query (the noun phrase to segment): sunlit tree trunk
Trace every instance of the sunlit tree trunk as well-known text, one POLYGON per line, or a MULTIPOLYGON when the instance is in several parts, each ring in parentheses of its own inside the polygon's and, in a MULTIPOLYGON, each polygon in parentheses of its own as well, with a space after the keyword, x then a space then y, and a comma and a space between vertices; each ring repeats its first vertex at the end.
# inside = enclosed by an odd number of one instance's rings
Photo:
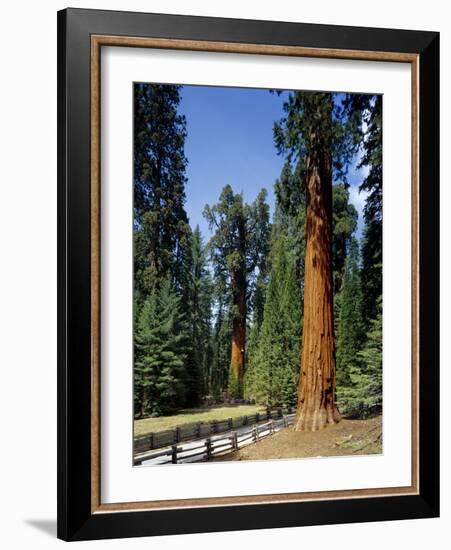
POLYGON ((304 299, 304 318, 302 344, 301 373, 299 381, 297 414, 295 424, 295 431, 315 431, 329 424, 334 424, 340 420, 340 415, 335 402, 336 373, 334 335, 332 272, 332 173, 330 147, 320 141, 318 137, 312 134, 310 142, 316 145, 311 148, 307 161, 307 210, 304 299))
POLYGON ((246 229, 244 217, 242 215, 237 224, 238 237, 237 246, 237 254, 231 278, 233 307, 231 359, 229 382, 229 391, 233 398, 242 398, 243 394, 243 382, 245 363, 245 353, 246 331, 247 301, 246 253, 246 229))
POLYGON ((243 391, 243 379, 245 364, 245 349, 246 327, 246 292, 245 275, 242 273, 236 273, 233 278, 233 311, 232 334, 231 360, 229 384, 229 390, 232 396, 236 398, 241 398, 243 391))

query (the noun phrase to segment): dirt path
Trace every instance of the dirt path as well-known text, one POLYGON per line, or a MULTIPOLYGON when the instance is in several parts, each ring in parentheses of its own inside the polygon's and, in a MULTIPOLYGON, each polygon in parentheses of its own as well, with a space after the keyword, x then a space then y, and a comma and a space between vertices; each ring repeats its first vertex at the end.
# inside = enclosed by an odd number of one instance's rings
POLYGON ((336 456, 378 454, 382 453, 382 415, 366 420, 358 420, 342 419, 339 423, 316 432, 295 432, 292 427, 286 428, 272 436, 238 451, 212 459, 216 461, 273 459, 284 458, 295 458, 336 456))

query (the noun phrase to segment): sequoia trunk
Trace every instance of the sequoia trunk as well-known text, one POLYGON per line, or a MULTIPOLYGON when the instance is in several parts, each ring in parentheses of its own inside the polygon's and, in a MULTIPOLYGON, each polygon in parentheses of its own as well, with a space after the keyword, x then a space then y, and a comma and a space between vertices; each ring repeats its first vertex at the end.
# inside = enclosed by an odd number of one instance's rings
POLYGON ((335 401, 336 372, 335 359, 333 306, 332 265, 332 176, 330 148, 323 144, 313 148, 307 159, 307 210, 304 299, 304 322, 303 326, 301 371, 298 390, 298 404, 295 431, 315 431, 329 424, 334 424, 341 419, 335 401))
POLYGON ((232 328, 232 335, 231 358, 229 382, 229 391, 233 398, 241 398, 243 393, 243 379, 245 363, 246 314, 246 278, 244 270, 232 274, 233 315, 232 328))

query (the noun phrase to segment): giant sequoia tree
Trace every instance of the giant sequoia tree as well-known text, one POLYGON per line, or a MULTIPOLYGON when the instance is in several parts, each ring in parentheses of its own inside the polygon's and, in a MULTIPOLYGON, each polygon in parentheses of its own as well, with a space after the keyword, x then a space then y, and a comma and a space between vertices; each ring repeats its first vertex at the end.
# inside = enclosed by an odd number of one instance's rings
POLYGON ((266 191, 263 189, 251 205, 244 203, 242 194, 235 194, 228 184, 223 190, 217 204, 205 207, 204 214, 214 232, 209 243, 210 252, 215 278, 224 283, 224 287, 230 293, 232 313, 232 333, 229 384, 229 392, 234 397, 242 397, 246 341, 246 324, 248 309, 248 302, 255 288, 255 276, 258 268, 262 266, 267 253, 269 229, 269 208, 266 202, 266 191))
MULTIPOLYGON (((263 404, 280 405, 295 405, 297 397, 297 383, 299 376, 300 341, 299 336, 302 330, 302 300, 304 279, 306 197, 305 186, 299 184, 305 179, 305 169, 302 162, 298 162, 294 170, 286 162, 275 184, 276 202, 269 258, 269 280, 265 298, 263 322, 258 324, 259 316, 253 314, 248 349, 248 361, 245 379, 245 396, 263 404)), ((357 226, 357 211, 349 201, 349 192, 345 184, 336 182, 333 186, 333 217, 332 256, 334 287, 340 288, 352 236, 357 226)), ((338 361, 341 348, 345 346, 345 338, 340 339, 341 331, 337 340, 337 383, 348 370, 343 361, 341 369, 338 361)), ((349 299, 354 304, 355 297, 351 295, 349 299)), ((338 304, 335 299, 335 311, 338 304)), ((336 320, 341 318, 335 314, 336 320)))
POLYGON ((307 200, 304 306, 301 367, 298 394, 298 406, 295 429, 313 431, 340 420, 340 414, 335 402, 336 380, 333 297, 332 260, 332 186, 333 168, 340 176, 353 151, 352 142, 344 128, 345 122, 335 94, 327 93, 293 92, 283 106, 287 115, 274 127, 275 140, 280 152, 288 152, 288 158, 302 159, 305 167, 305 180, 307 200))

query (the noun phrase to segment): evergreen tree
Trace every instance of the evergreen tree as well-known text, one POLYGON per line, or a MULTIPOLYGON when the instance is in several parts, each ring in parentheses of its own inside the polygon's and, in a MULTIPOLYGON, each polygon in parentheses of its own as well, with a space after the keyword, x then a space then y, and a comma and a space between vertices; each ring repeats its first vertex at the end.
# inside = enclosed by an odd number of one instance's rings
POLYGON ((189 323, 191 332, 192 352, 189 356, 187 362, 186 401, 188 406, 194 406, 198 404, 202 395, 207 394, 209 390, 210 368, 213 359, 211 318, 212 312, 212 282, 207 267, 207 260, 199 226, 196 227, 193 233, 191 254, 192 262, 190 289, 189 323))
POLYGON ((281 228, 273 227, 273 233, 271 265, 263 320, 260 331, 256 332, 254 326, 251 334, 252 340, 249 346, 249 365, 246 372, 245 387, 245 396, 270 406, 278 405, 285 406, 293 406, 296 401, 296 391, 298 378, 300 351, 300 343, 299 336, 301 329, 299 302, 300 298, 296 278, 295 261, 295 255, 287 249, 288 241, 286 234, 281 228))
POLYGON ((274 217, 275 223, 286 230, 287 238, 287 245, 294 256, 296 281, 298 286, 301 297, 301 302, 299 305, 302 311, 302 304, 304 280, 305 240, 306 206, 306 188, 303 182, 305 181, 305 168, 303 159, 299 159, 293 171, 289 160, 284 164, 281 174, 274 187, 276 199, 275 217, 274 217))
POLYGON ((340 298, 340 306, 338 322, 336 359, 337 365, 337 379, 338 393, 340 393, 340 389, 350 384, 350 371, 353 366, 355 367, 358 361, 358 353, 361 348, 364 337, 362 302, 362 294, 360 274, 358 241, 354 238, 351 239, 349 254, 345 262, 345 266, 340 298))
POLYGON ((364 311, 366 326, 367 328, 371 326, 371 321, 375 319, 377 315, 377 301, 378 297, 382 292, 382 218, 378 219, 371 217, 364 211, 364 224, 362 243, 362 282, 364 311))
POLYGON ((332 254, 333 267, 334 293, 339 292, 341 288, 346 257, 348 253, 351 238, 357 227, 358 214, 353 204, 349 202, 350 195, 347 184, 342 183, 338 183, 333 186, 333 231, 332 254))
POLYGON ((242 397, 246 347, 246 325, 249 306, 255 285, 255 277, 257 269, 262 272, 268 248, 269 222, 269 208, 266 202, 266 191, 262 190, 251 205, 245 204, 242 195, 234 193, 228 184, 222 191, 217 204, 212 206, 206 205, 204 214, 210 226, 215 232, 209 242, 210 255, 216 279, 231 295, 232 335, 229 381, 229 393, 236 398, 242 397))
POLYGON ((180 101, 180 86, 156 84, 136 83, 134 87, 134 231, 135 291, 144 296, 151 292, 165 276, 170 276, 175 289, 182 293, 186 292, 186 275, 190 268, 189 262, 190 246, 190 230, 184 205, 185 201, 185 171, 187 162, 184 152, 184 146, 186 135, 186 119, 177 112, 180 101))
POLYGON ((216 297, 216 311, 213 335, 213 356, 212 365, 210 371, 209 390, 216 398, 220 398, 224 389, 227 389, 228 385, 231 357, 232 321, 232 316, 230 304, 227 295, 219 293, 216 286, 217 299, 216 297))
POLYGON ((135 378, 135 407, 141 415, 147 415, 156 416, 167 413, 182 405, 184 400, 185 386, 185 372, 184 368, 186 357, 189 352, 189 335, 184 316, 180 309, 180 298, 173 289, 169 279, 165 279, 158 290, 154 290, 143 303, 135 331, 135 340, 136 354, 134 374, 135 378))
POLYGON ((365 225, 362 247, 362 280, 364 312, 367 328, 371 326, 371 320, 376 318, 378 311, 377 301, 382 292, 382 194, 383 182, 382 159, 382 95, 370 95, 348 94, 345 104, 347 115, 358 121, 357 131, 354 135, 355 142, 361 147, 362 155, 359 168, 368 167, 368 174, 360 186, 360 190, 367 193, 363 216, 365 225))
POLYGON ((358 353, 359 361, 350 368, 350 384, 341 391, 340 400, 343 404, 345 411, 348 415, 363 418, 382 412, 383 381, 382 360, 382 303, 380 297, 377 302, 378 313, 375 319, 371 321, 371 326, 370 330, 367 334, 367 339, 362 350, 358 353))
POLYGON ((136 308, 140 313, 135 319, 135 362, 136 380, 135 395, 141 413, 160 414, 174 407, 183 405, 185 392, 187 400, 198 401, 198 392, 192 393, 200 368, 194 354, 175 348, 177 341, 187 343, 186 323, 190 320, 193 291, 193 238, 184 206, 187 162, 184 151, 186 135, 186 120, 178 111, 181 95, 181 86, 138 83, 134 85, 134 284, 136 308), (166 344, 168 349, 159 349, 156 343, 145 351, 142 339, 147 334, 148 338, 160 337, 170 324, 175 332, 175 342, 169 335, 166 344), (172 323, 164 317, 165 300, 174 307, 172 323), (151 322, 150 316, 161 310, 163 315, 161 327, 156 321, 151 322))

